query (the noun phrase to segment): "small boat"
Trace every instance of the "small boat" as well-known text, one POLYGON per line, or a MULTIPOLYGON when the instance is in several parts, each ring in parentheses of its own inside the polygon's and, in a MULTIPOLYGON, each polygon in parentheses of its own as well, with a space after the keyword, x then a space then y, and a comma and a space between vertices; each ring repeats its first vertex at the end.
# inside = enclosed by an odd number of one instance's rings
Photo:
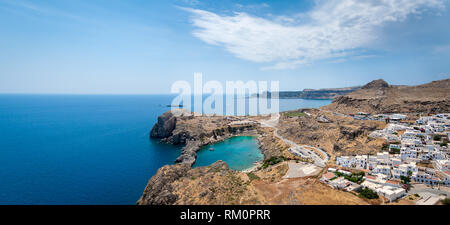
POLYGON ((176 107, 181 108, 185 106, 181 104, 179 105, 166 105, 166 107, 176 107))
POLYGON ((214 148, 209 148, 209 151, 214 151, 214 148))

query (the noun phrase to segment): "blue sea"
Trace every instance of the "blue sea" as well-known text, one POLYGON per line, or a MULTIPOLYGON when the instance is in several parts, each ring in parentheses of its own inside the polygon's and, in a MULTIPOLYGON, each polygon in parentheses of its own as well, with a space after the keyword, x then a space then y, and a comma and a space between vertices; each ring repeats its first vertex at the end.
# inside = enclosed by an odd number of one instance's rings
POLYGON ((203 147, 197 154, 197 160, 193 167, 205 166, 209 165, 217 161, 217 159, 220 159, 227 163, 231 169, 240 171, 245 170, 251 168, 254 164, 254 162, 261 161, 264 157, 259 148, 258 142, 256 137, 248 136, 239 136, 237 137, 233 137, 221 142, 203 147))
MULTIPOLYGON (((159 115, 168 110, 167 105, 171 103, 174 96, 168 95, 0 95, 0 204, 136 204, 149 179, 161 166, 172 163, 180 153, 180 147, 163 144, 149 138, 149 132, 159 115)), ((331 103, 327 100, 294 100, 280 100, 280 110, 288 110, 306 107, 317 107, 331 103)), ((226 157, 215 152, 214 157, 206 156, 209 163, 226 157)), ((198 160, 202 160, 202 153, 198 160)))

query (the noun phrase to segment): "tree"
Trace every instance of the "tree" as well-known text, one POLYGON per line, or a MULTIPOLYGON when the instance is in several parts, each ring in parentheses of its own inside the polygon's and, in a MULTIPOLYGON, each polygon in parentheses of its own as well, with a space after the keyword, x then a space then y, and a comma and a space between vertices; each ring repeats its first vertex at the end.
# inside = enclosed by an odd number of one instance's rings
POLYGON ((403 182, 405 184, 409 184, 410 182, 410 177, 404 176, 400 176, 400 178, 403 182))
POLYGON ((371 199, 378 199, 379 197, 377 193, 370 189, 366 187, 364 189, 363 188, 359 194, 359 196, 364 198, 371 199))

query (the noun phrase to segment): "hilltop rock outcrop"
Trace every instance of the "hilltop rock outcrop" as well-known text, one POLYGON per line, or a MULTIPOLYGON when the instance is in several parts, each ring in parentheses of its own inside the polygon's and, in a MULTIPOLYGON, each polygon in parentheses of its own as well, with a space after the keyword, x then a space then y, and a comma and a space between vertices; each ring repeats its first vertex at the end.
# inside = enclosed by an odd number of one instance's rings
POLYGON ((427 84, 415 86, 393 86, 380 79, 369 83, 358 90, 343 96, 338 97, 329 105, 322 107, 322 109, 347 114, 356 114, 357 112, 376 113, 444 113, 450 111, 450 79, 435 81, 427 84))
POLYGON ((375 80, 370 82, 362 87, 361 89, 379 89, 388 88, 389 86, 389 84, 385 81, 382 79, 377 79, 379 80, 375 80))

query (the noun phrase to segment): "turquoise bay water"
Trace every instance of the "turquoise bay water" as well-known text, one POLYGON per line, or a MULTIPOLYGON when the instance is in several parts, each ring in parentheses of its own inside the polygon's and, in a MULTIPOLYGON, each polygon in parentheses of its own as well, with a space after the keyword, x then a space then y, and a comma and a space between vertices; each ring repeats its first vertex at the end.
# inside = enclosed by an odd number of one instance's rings
MULTIPOLYGON (((180 153, 180 147, 161 144, 156 140, 148 140, 149 131, 159 115, 170 109, 165 106, 170 104, 174 96, 167 95, 0 95, 0 204, 135 204, 142 193, 148 180, 161 166, 172 163, 180 153)), ((326 105, 329 101, 294 100, 280 100, 280 110, 285 110, 326 105)), ((199 152, 198 162, 213 162, 222 159, 239 168, 240 160, 244 165, 245 155, 240 155, 239 160, 228 160, 229 156, 218 151, 211 154, 199 152)), ((242 141, 248 144, 253 150, 252 141, 242 141)), ((230 142, 237 142, 233 138, 230 142)))
POLYGON ((227 139, 225 141, 210 145, 206 146, 200 150, 197 154, 197 160, 193 167, 205 166, 209 165, 219 160, 219 159, 227 163, 231 169, 241 171, 252 167, 255 164, 253 163, 258 161, 263 160, 263 155, 259 149, 258 142, 256 137, 248 136, 240 136, 227 139), (210 151, 210 147, 214 149, 214 151, 210 151))

